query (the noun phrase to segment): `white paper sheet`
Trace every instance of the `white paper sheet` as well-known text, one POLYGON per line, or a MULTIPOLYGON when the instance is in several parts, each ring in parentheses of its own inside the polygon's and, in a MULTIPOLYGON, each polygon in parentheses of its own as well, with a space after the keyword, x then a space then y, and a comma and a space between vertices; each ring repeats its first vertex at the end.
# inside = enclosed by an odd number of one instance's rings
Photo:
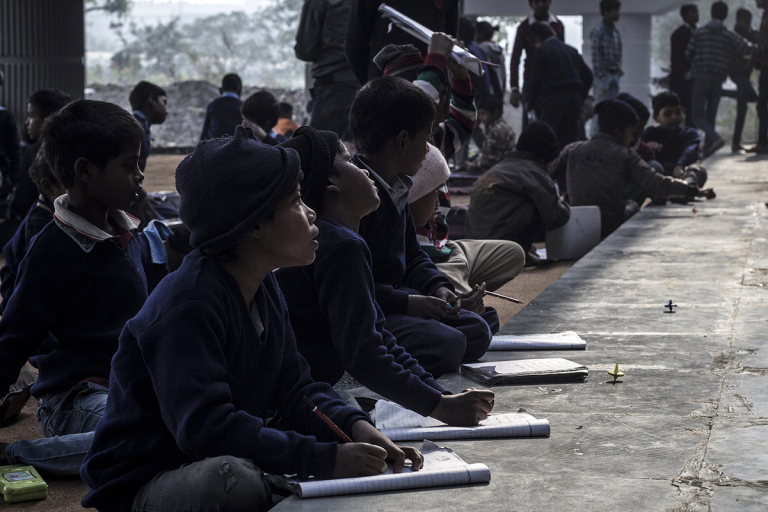
POLYGON ((498 335, 494 336, 488 349, 491 351, 519 351, 546 350, 586 350, 586 342, 575 332, 569 331, 559 333, 545 334, 511 335, 498 335))

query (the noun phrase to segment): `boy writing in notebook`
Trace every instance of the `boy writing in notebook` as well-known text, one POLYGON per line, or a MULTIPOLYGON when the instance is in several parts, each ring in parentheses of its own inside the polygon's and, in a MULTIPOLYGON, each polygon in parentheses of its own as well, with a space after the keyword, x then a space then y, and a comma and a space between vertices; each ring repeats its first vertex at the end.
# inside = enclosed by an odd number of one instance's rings
POLYGON ((430 416, 452 425, 475 425, 492 410, 493 393, 489 391, 471 391, 452 396, 404 350, 384 327, 384 316, 375 301, 370 252, 364 241, 357 233, 361 218, 375 210, 379 204, 378 192, 368 173, 350 162, 350 155, 335 133, 302 126, 283 146, 296 149, 300 156, 304 173, 302 196, 306 204, 318 213, 316 224, 320 231, 316 239, 320 245, 312 265, 278 269, 276 276, 287 301, 299 350, 309 363, 313 379, 335 385, 347 370, 352 377, 375 392, 424 416, 430 416))
POLYGON ((393 460, 395 473, 401 470, 407 457, 418 470, 423 459, 417 450, 397 447, 372 426, 366 413, 346 406, 329 385, 312 381, 306 361, 298 354, 284 299, 272 270, 311 263, 317 248, 315 214, 301 202, 299 184, 300 162, 295 150, 259 144, 250 128, 237 127, 234 137, 204 141, 176 169, 176 185, 181 197, 180 216, 191 233, 190 243, 197 249, 187 255, 181 267, 162 281, 139 314, 125 325, 113 363, 108 407, 80 473, 91 489, 82 504, 103 511, 219 510, 236 511, 266 510, 271 507, 270 492, 262 472, 322 478, 368 476, 385 472, 387 459, 393 460), (304 404, 306 396, 355 442, 340 444, 337 435, 304 404), (270 428, 264 423, 278 413, 283 429, 270 428), (226 211, 214 206, 226 202, 226 211))
POLYGON ((0 321, 0 395, 4 395, 28 359, 39 369, 39 376, 31 391, 38 400, 37 417, 45 439, 12 443, 0 451, 0 462, 34 464, 37 469, 59 474, 76 474, 88 445, 91 433, 103 415, 107 397, 111 360, 117 350, 119 334, 125 323, 139 311, 147 297, 147 286, 136 235, 137 220, 124 212, 138 196, 143 176, 138 165, 143 129, 133 117, 119 106, 104 102, 81 100, 69 104, 47 120, 43 128, 43 152, 57 180, 67 191, 54 201, 54 221, 47 224, 33 240, 19 267, 15 288, 0 321))
POLYGON ((498 330, 498 318, 492 310, 487 316, 488 321, 474 313, 461 309, 461 303, 448 279, 440 275, 434 264, 420 246, 408 204, 408 191, 412 182, 410 177, 416 174, 427 153, 435 115, 433 100, 418 87, 401 78, 384 76, 368 82, 357 94, 350 113, 350 127, 359 153, 353 160, 356 165, 368 171, 380 192, 381 205, 360 221, 360 233, 371 251, 376 300, 386 317, 385 328, 394 335, 398 342, 425 370, 436 376, 457 369, 460 363, 482 357, 490 343, 492 330, 498 330))

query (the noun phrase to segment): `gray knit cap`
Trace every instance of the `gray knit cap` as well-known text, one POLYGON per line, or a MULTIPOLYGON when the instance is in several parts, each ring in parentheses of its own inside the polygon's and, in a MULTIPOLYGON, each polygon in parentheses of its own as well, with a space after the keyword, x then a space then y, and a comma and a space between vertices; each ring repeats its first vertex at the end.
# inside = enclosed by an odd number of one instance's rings
POLYGON ((249 232, 256 228, 292 190, 297 183, 300 170, 300 158, 295 150, 259 143, 251 129, 238 126, 233 137, 225 137, 203 141, 178 165, 175 177, 177 190, 181 198, 179 213, 181 219, 191 232, 190 245, 209 254, 218 254, 236 244, 249 232))

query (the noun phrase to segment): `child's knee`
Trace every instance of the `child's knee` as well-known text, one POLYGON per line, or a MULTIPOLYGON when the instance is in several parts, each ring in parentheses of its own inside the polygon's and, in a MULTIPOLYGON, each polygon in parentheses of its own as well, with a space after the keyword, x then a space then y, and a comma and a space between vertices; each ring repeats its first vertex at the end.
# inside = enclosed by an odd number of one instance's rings
POLYGON ((462 311, 461 320, 463 324, 461 329, 466 338, 466 345, 462 360, 463 362, 477 360, 485 354, 492 339, 492 326, 498 331, 498 316, 493 308, 487 308, 482 316, 469 312, 462 311))
POLYGON ((461 332, 454 329, 445 329, 441 332, 439 337, 435 336, 435 354, 437 362, 432 372, 441 375, 445 373, 456 371, 463 360, 467 345, 467 337, 461 332))
POLYGON ((221 504, 226 510, 235 511, 243 511, 266 510, 271 507, 271 496, 261 470, 248 460, 232 456, 220 456, 200 461, 196 476, 206 501, 221 504))

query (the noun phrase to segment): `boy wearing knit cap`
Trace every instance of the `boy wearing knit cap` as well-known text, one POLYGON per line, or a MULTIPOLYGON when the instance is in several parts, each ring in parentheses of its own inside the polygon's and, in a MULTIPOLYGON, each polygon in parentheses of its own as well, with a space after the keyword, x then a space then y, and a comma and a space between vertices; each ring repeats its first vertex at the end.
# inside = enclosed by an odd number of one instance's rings
POLYGON ((700 189, 697 185, 678 179, 658 174, 631 148, 634 144, 638 117, 634 109, 622 100, 611 99, 602 101, 595 106, 595 111, 598 115, 599 132, 586 141, 577 142, 565 147, 550 169, 551 173, 566 170, 570 202, 571 206, 598 205, 601 213, 601 235, 606 238, 625 221, 625 211, 628 184, 633 183, 654 196, 684 197, 687 201, 697 197, 715 198, 713 189, 700 189))
POLYGON ((299 350, 309 363, 313 380, 335 385, 346 372, 371 390, 424 416, 431 416, 450 425, 475 425, 492 410, 493 393, 489 391, 470 391, 452 396, 404 350, 384 327, 385 319, 375 300, 370 250, 357 233, 361 219, 379 206, 378 192, 368 173, 350 162, 350 155, 335 133, 318 131, 303 126, 282 146, 297 149, 303 169, 302 196, 306 204, 319 214, 315 224, 320 231, 316 239, 319 243, 315 261, 309 266, 278 269, 276 276, 287 302, 299 350))
POLYGON ((367 415, 346 405, 327 384, 313 382, 306 362, 298 353, 283 297, 272 273, 275 268, 310 264, 317 246, 313 212, 302 203, 299 188, 300 160, 294 150, 260 144, 249 129, 238 127, 234 137, 203 141, 178 167, 175 182, 181 197, 180 216, 191 232, 190 242, 197 249, 185 257, 182 267, 162 281, 140 313, 126 324, 113 363, 108 407, 80 473, 91 489, 82 504, 102 511, 159 510, 267 510, 273 502, 262 472, 322 478, 373 475, 386 471, 385 459, 393 459, 396 473, 409 458, 417 470, 423 462, 417 450, 397 447, 372 426, 367 415), (306 396, 355 442, 343 444, 301 399, 306 396), (285 429, 268 428, 265 421, 277 413, 285 429))
MULTIPOLYGON (((523 268, 525 260, 524 252, 518 244, 502 240, 475 240, 467 239, 452 241, 439 237, 424 236, 419 234, 418 238, 425 252, 439 254, 446 253, 446 257, 438 260, 433 258, 440 273, 448 278, 462 299, 463 307, 479 314, 486 313, 483 299, 486 289, 494 291, 518 275, 523 268)), ((430 150, 413 180, 413 185, 409 193, 410 209, 416 225, 440 226, 438 222, 429 222, 435 216, 445 216, 447 212, 440 208, 438 196, 440 192, 445 192, 445 183, 450 174, 447 162, 440 152, 430 145, 430 150)))
POLYGON ((545 123, 537 121, 528 125, 519 138, 516 149, 480 177, 472 187, 465 229, 465 235, 475 238, 511 240, 520 244, 525 252, 528 266, 538 261, 532 244, 544 235, 545 230, 557 229, 568 222, 570 215, 569 206, 560 198, 554 183, 547 171, 547 165, 557 158, 559 144, 555 131, 545 123))
POLYGON ((369 172, 380 192, 381 204, 374 212, 363 218, 360 224, 360 234, 371 250, 376 299, 386 318, 385 327, 424 369, 436 376, 456 369, 462 361, 477 359, 485 353, 492 337, 491 330, 498 330, 498 316, 488 317, 491 325, 478 315, 462 308, 451 282, 439 273, 427 254, 420 248, 408 203, 408 191, 429 149, 427 145, 435 117, 433 100, 419 88, 404 79, 395 77, 381 77, 368 82, 357 94, 350 113, 350 126, 359 152, 352 161, 369 172))

